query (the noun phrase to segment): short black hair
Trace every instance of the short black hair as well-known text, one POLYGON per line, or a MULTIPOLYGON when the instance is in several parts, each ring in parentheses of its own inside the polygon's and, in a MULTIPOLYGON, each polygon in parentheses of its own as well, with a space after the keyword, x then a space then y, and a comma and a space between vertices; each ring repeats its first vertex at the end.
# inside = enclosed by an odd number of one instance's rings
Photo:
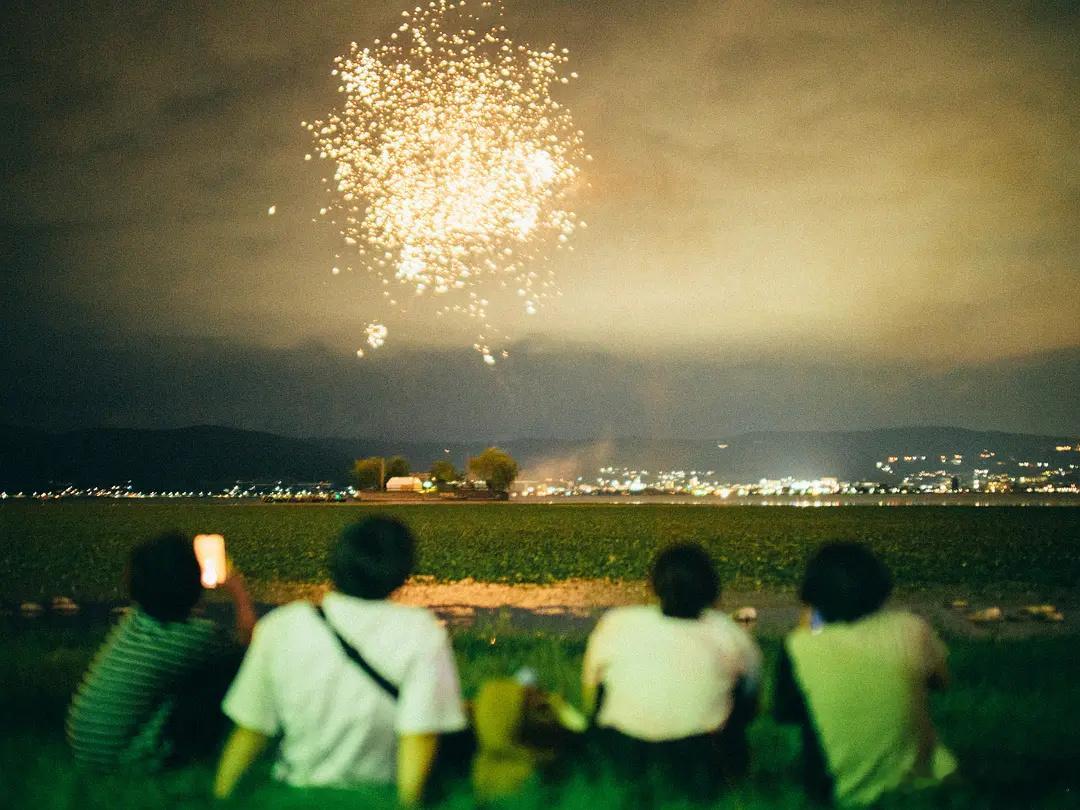
POLYGON ((415 561, 415 542, 412 534, 406 525, 397 519, 384 516, 373 516, 345 527, 330 553, 330 571, 335 588, 343 594, 366 599, 384 599, 405 582, 412 571, 415 561))
POLYGON ((677 618, 698 618, 704 609, 715 603, 720 594, 720 581, 714 562, 707 552, 698 544, 677 544, 665 548, 655 557, 650 574, 650 580, 653 590, 659 598, 664 615, 677 618))
POLYGON ((200 567, 195 553, 192 539, 177 531, 170 531, 143 542, 134 548, 129 558, 128 582, 131 599, 148 615, 163 622, 185 621, 202 594, 200 567))
POLYGON ((865 545, 855 542, 838 542, 825 545, 818 549, 808 563, 799 593, 801 600, 818 611, 825 622, 851 622, 873 613, 882 607, 892 592, 893 584, 891 574, 883 562, 865 545))

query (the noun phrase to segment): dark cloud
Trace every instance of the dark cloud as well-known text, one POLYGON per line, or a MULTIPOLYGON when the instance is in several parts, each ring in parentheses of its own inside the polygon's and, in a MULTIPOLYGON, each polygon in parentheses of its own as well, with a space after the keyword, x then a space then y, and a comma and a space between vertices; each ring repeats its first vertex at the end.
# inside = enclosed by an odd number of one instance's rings
POLYGON ((317 343, 278 350, 232 344, 206 338, 148 338, 126 341, 102 334, 51 333, 2 356, 0 372, 6 382, 0 395, 0 423, 30 424, 56 429, 90 425, 146 427, 222 424, 300 436, 335 436, 444 441, 502 441, 524 437, 613 438, 636 436, 707 438, 765 429, 808 430, 866 429, 883 426, 939 424, 1058 435, 1075 432, 1080 420, 1080 405, 1072 393, 1080 387, 1080 351, 1060 352, 1014 360, 929 369, 910 363, 857 364, 784 358, 708 359, 632 358, 572 345, 535 342, 516 345, 510 359, 491 370, 477 363, 471 352, 390 347, 370 363, 359 364, 317 343))

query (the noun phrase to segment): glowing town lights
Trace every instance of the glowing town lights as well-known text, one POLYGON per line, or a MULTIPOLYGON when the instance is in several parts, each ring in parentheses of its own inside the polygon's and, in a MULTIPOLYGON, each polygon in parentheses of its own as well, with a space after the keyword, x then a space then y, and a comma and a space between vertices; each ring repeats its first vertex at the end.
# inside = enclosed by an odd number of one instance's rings
MULTIPOLYGON (((374 40, 373 48, 352 43, 347 54, 335 58, 333 72, 343 101, 324 119, 301 124, 312 133, 316 154, 335 166, 326 180, 332 201, 319 212, 337 224, 347 245, 358 254, 355 262, 380 278, 411 286, 417 294, 446 295, 450 302, 439 311, 471 318, 488 327, 492 320, 488 306, 502 287, 520 290, 526 312, 534 315, 542 301, 558 293, 553 271, 543 265, 553 249, 566 248, 580 222, 568 201, 580 178, 580 164, 589 159, 569 111, 551 96, 552 86, 570 80, 560 72, 568 60, 566 48, 532 49, 507 37, 500 3, 482 2, 474 13, 463 3, 433 0, 401 15, 403 20, 387 41, 374 40)), ((484 362, 494 363, 494 355, 484 349, 484 362)))

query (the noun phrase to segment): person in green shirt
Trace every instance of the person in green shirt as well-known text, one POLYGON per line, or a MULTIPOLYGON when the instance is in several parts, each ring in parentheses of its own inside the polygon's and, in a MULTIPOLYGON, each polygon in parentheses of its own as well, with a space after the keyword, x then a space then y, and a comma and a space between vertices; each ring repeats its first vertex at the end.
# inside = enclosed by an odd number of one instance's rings
POLYGON ((231 571, 223 586, 233 598, 236 622, 232 632, 212 621, 191 615, 203 592, 192 539, 174 531, 141 543, 132 551, 127 574, 132 606, 100 647, 77 689, 67 714, 66 737, 79 765, 101 771, 133 767, 151 770, 217 743, 207 735, 224 726, 217 704, 239 662, 239 649, 249 641, 256 617, 239 572, 231 571))
POLYGON ((929 691, 947 685, 946 648, 925 620, 905 611, 883 609, 893 587, 890 573, 868 548, 858 543, 838 543, 822 546, 809 562, 799 594, 808 609, 808 620, 788 636, 779 659, 773 713, 780 722, 797 723, 802 727, 805 780, 808 793, 817 799, 844 805, 868 805, 889 791, 934 786, 956 771, 956 760, 938 739, 929 713, 929 691))

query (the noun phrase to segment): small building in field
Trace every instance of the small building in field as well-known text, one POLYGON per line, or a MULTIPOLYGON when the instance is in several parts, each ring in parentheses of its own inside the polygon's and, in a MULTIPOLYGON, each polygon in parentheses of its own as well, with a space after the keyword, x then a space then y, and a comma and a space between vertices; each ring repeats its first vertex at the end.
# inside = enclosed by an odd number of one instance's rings
POLYGON ((385 486, 386 492, 414 492, 418 493, 423 491, 423 482, 419 477, 413 476, 396 476, 388 479, 385 486))

